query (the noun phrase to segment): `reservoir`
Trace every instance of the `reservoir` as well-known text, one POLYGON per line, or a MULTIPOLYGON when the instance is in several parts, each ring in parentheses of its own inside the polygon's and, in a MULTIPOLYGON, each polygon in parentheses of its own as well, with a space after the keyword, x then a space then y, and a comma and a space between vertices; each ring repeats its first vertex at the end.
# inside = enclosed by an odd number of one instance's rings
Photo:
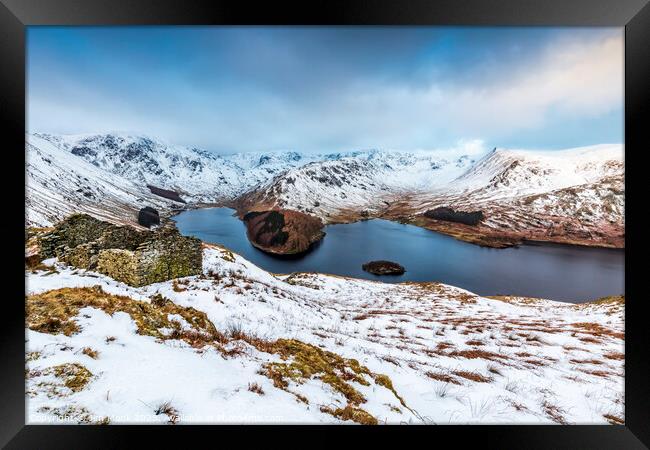
POLYGON ((377 219, 347 224, 330 225, 325 227, 326 236, 307 254, 294 258, 272 256, 253 247, 247 239, 245 226, 229 208, 209 208, 185 211, 174 217, 181 234, 197 237, 206 242, 221 244, 262 268, 273 273, 319 272, 387 282, 420 281, 437 281, 466 289, 480 295, 514 295, 544 298, 575 303, 596 299, 603 296, 624 294, 624 250, 550 244, 523 245, 517 248, 498 249, 486 248, 460 241, 448 236, 418 227, 377 219), (377 276, 363 271, 361 265, 366 262, 381 259, 393 261, 405 266, 406 272, 399 276, 377 276))

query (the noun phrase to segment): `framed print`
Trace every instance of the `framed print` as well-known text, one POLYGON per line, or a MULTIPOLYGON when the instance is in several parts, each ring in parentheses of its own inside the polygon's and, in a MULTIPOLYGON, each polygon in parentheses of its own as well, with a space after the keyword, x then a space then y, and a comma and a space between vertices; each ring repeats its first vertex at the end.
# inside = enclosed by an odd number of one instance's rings
POLYGON ((643 113, 648 105, 650 7, 642 0, 617 2, 417 1, 333 2, 255 6, 232 2, 2 1, 2 113, 9 130, 6 136, 7 172, 24 174, 24 197, 7 190, 5 201, 19 211, 6 213, 8 280, 24 291, 7 296, 3 344, 3 442, 9 448, 123 447, 138 432, 166 440, 187 433, 256 433, 265 440, 330 431, 349 433, 413 433, 479 438, 495 447, 568 448, 644 448, 650 440, 644 303, 631 261, 643 219, 630 219, 630 199, 641 194, 643 113), (17 258, 24 258, 24 284, 19 281, 17 258))

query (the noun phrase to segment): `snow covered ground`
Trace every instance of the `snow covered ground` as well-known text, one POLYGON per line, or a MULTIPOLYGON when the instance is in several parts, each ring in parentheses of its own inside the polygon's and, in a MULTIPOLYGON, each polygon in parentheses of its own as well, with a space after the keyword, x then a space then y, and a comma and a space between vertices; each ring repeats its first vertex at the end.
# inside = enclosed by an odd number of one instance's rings
POLYGON ((203 275, 136 288, 130 287, 99 274, 71 268, 48 259, 40 270, 26 272, 28 307, 26 399, 29 423, 73 422, 128 423, 331 423, 336 422, 436 424, 459 423, 614 423, 624 420, 624 304, 616 300, 580 305, 521 298, 487 299, 457 288, 437 283, 390 284, 311 273, 274 276, 224 248, 205 245, 203 275), (37 304, 59 305, 57 322, 38 315, 37 304), (73 290, 49 292, 66 287, 73 290))

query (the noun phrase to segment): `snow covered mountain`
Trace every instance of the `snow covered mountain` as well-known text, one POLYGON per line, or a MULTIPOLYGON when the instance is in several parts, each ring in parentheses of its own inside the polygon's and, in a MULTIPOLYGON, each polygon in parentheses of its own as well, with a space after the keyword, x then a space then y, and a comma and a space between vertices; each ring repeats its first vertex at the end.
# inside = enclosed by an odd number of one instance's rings
POLYGON ((154 195, 143 185, 135 183, 128 179, 111 173, 87 162, 71 153, 63 151, 49 140, 36 136, 30 136, 26 143, 26 196, 25 200, 26 210, 26 226, 48 226, 75 212, 84 212, 105 220, 124 223, 133 223, 137 209, 146 204, 162 210, 171 208, 173 202, 154 195))
POLYGON ((305 154, 294 152, 248 153, 220 156, 193 148, 169 145, 151 138, 112 134, 61 136, 37 134, 27 136, 27 225, 45 226, 63 218, 66 212, 79 210, 122 222, 132 221, 136 210, 146 205, 160 208, 165 215, 182 205, 151 194, 147 185, 178 192, 189 207, 206 203, 233 206, 242 212, 276 207, 295 210, 319 217, 325 223, 338 223, 378 217, 407 222, 452 235, 471 242, 499 246, 516 244, 524 239, 622 247, 624 239, 624 162, 622 145, 602 145, 558 151, 537 152, 524 150, 497 149, 482 157, 445 152, 356 151, 327 154, 305 154), (485 220, 474 228, 426 218, 423 213, 440 206, 484 211, 485 220))
POLYGON ((391 199, 415 192, 431 192, 444 186, 468 169, 475 162, 470 156, 462 155, 451 158, 441 153, 431 152, 392 152, 373 151, 360 153, 336 159, 314 162, 301 167, 289 169, 266 184, 258 187, 239 198, 239 207, 245 209, 274 206, 302 211, 318 216, 326 222, 342 222, 359 218, 359 213, 376 216, 385 208, 391 199))
POLYGON ((498 246, 519 242, 523 239, 616 247, 624 247, 624 151, 622 145, 599 145, 552 152, 538 152, 515 150, 496 150, 487 155, 465 173, 447 185, 443 192, 417 193, 386 214, 394 218, 404 216, 412 223, 474 242, 498 246), (430 220, 422 216, 424 212, 440 206, 448 206, 467 211, 482 210, 486 218, 479 226, 473 227, 430 220))
POLYGON ((105 171, 142 185, 150 184, 160 188, 173 190, 194 202, 216 202, 231 198, 267 180, 288 168, 305 164, 317 157, 292 152, 262 153, 248 153, 225 156, 215 155, 200 149, 168 144, 149 137, 113 134, 63 135, 36 134, 33 136, 47 141, 61 150, 76 156, 105 171))
POLYGON ((524 150, 495 149, 479 161, 465 173, 448 185, 446 189, 489 198, 516 197, 553 191, 569 187, 593 183, 605 178, 623 174, 623 145, 598 145, 558 151, 539 152, 524 150))

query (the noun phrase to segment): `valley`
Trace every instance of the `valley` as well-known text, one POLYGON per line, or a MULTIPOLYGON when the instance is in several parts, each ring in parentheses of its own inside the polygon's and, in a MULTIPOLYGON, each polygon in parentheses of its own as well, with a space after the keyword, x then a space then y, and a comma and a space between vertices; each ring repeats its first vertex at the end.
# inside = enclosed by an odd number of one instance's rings
POLYGON ((603 145, 551 152, 496 149, 483 155, 467 155, 451 153, 371 151, 328 154, 302 154, 294 152, 216 156, 201 150, 168 145, 149 138, 113 135, 54 136, 49 135, 30 135, 27 139, 27 200, 30 204, 26 221, 27 226, 46 226, 66 215, 66 205, 124 223, 133 222, 133 213, 143 206, 154 206, 167 218, 181 210, 209 206, 227 206, 236 209, 242 218, 247 212, 277 209, 292 210, 320 219, 324 224, 347 223, 374 218, 412 224, 475 244, 499 248, 517 245, 525 241, 539 241, 614 248, 624 248, 624 172, 623 149, 622 145, 603 145), (426 212, 440 207, 450 207, 459 211, 481 211, 485 218, 476 225, 431 219, 426 212), (185 203, 154 194, 146 185, 173 192, 185 203), (55 175, 46 181, 44 172, 55 175))

